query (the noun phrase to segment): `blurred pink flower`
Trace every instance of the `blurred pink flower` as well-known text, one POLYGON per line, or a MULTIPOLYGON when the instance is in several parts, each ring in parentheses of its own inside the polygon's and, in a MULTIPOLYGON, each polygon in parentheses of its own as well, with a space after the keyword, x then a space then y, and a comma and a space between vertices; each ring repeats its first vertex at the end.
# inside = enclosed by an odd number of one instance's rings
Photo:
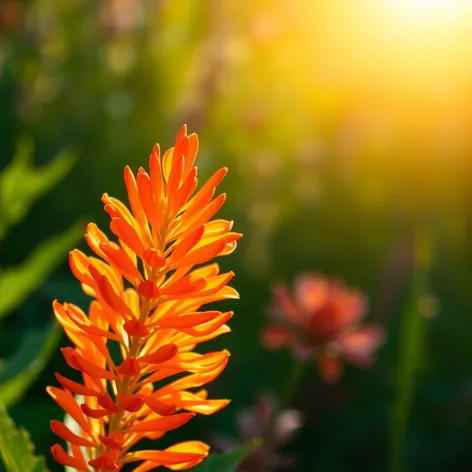
POLYGON ((235 449, 242 443, 248 443, 256 439, 262 439, 261 445, 238 467, 237 472, 267 472, 292 467, 296 461, 295 457, 287 454, 281 454, 277 449, 290 441, 302 425, 302 417, 299 411, 292 409, 277 411, 277 401, 271 395, 265 394, 259 397, 256 404, 251 408, 240 412, 237 416, 237 424, 239 435, 239 441, 221 436, 215 438, 215 446, 223 451, 235 449))
POLYGON ((346 286, 342 281, 335 279, 330 280, 313 273, 304 273, 295 280, 293 295, 284 284, 275 285, 273 305, 270 312, 273 322, 263 330, 261 338, 265 347, 272 349, 291 347, 295 356, 304 359, 316 358, 321 376, 328 383, 337 381, 342 373, 342 361, 344 360, 360 367, 369 367, 373 364, 375 351, 384 341, 384 329, 378 324, 360 324, 366 313, 366 299, 362 293, 346 286))
POLYGON ((17 31, 21 26, 23 21, 23 11, 24 7, 21 2, 14 0, 4 0, 0 2, 0 33, 13 33, 17 31))
POLYGON ((137 28, 143 24, 145 13, 141 2, 137 0, 103 0, 102 2, 100 16, 102 22, 112 33, 125 32, 132 32, 137 28))

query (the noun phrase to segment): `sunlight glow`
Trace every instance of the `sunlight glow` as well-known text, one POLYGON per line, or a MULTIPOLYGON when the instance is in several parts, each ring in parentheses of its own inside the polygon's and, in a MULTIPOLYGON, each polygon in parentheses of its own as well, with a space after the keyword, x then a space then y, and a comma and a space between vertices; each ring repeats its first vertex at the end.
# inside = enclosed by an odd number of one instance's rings
MULTIPOLYGON (((313 5, 313 24, 305 43, 316 48, 316 53, 308 49, 304 52, 304 58, 313 55, 319 65, 329 64, 329 67, 312 67, 320 81, 317 95, 313 94, 313 100, 319 101, 319 89, 323 87, 323 95, 334 113, 347 99, 364 107, 366 103, 380 115, 387 109, 386 120, 392 120, 409 132, 413 140, 422 134, 426 135, 450 117, 451 129, 456 130, 454 122, 466 119, 471 113, 472 101, 470 91, 472 78, 472 0, 355 0, 332 0, 317 17, 316 2, 305 0, 313 5), (319 25, 330 25, 323 28, 319 25)), ((307 75, 306 90, 313 86, 313 80, 307 75)))
POLYGON ((413 8, 411 9, 419 8, 424 9, 422 8, 433 9, 437 8, 444 9, 448 9, 457 7, 460 3, 466 3, 466 0, 390 0, 393 2, 398 4, 402 4, 406 7, 413 8))
POLYGON ((412 20, 424 23, 440 21, 449 20, 453 17, 457 19, 470 7, 470 0, 383 0, 389 4, 396 13, 403 16, 410 16, 412 20))

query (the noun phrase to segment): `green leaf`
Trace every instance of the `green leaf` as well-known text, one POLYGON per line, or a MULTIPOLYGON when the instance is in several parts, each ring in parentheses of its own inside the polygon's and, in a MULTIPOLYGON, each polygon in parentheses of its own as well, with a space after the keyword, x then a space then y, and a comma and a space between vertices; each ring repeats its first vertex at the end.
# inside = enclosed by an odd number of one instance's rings
POLYGON ((65 255, 83 234, 83 224, 77 223, 63 233, 55 236, 45 242, 38 245, 32 252, 27 260, 19 266, 0 272, 0 319, 17 306, 49 276, 56 268, 63 259, 65 255))
POLYGON ((18 143, 16 153, 11 163, 0 175, 0 239, 5 236, 8 228, 19 222, 25 217, 33 203, 57 184, 71 169, 75 160, 69 153, 64 152, 48 164, 40 168, 31 167, 31 162, 34 148, 32 140, 24 137, 18 143))
POLYGON ((8 472, 48 472, 45 462, 43 457, 34 456, 34 447, 30 440, 28 432, 23 429, 18 429, 9 416, 4 406, 0 405, 0 451, 3 462, 8 472))
POLYGON ((244 460, 260 446, 261 442, 260 440, 255 440, 251 443, 243 446, 233 451, 222 454, 212 454, 198 466, 192 469, 193 472, 236 472, 237 468, 241 465, 244 460))
POLYGON ((0 401, 8 407, 19 401, 30 386, 35 381, 46 364, 55 351, 58 344, 61 338, 62 331, 56 322, 50 327, 43 331, 30 331, 25 333, 20 347, 16 353, 11 357, 5 360, 0 369, 0 401))

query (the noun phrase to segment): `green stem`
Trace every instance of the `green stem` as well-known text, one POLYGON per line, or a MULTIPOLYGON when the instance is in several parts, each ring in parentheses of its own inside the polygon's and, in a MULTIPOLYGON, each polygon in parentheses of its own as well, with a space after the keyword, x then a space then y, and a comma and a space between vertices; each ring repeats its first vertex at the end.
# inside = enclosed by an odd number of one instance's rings
POLYGON ((421 364, 425 341, 426 319, 419 309, 419 303, 422 297, 428 293, 428 279, 431 263, 431 243, 429 235, 418 231, 416 235, 414 254, 413 280, 411 285, 409 302, 402 316, 400 330, 398 371, 397 378, 397 396, 392 407, 391 452, 389 472, 400 472, 405 469, 404 458, 404 447, 407 437, 409 419, 413 405, 416 383, 421 364))
POLYGON ((295 360, 292 364, 287 383, 285 384, 285 388, 280 398, 278 405, 276 405, 273 415, 266 426, 265 430, 259 439, 270 446, 272 444, 274 436, 273 434, 274 428, 278 413, 287 407, 297 389, 306 366, 307 362, 299 360, 295 360))
POLYGON ((304 372, 307 365, 306 361, 299 360, 295 360, 292 365, 290 373, 283 393, 280 399, 279 406, 279 410, 283 410, 290 402, 293 396, 296 392, 304 372))

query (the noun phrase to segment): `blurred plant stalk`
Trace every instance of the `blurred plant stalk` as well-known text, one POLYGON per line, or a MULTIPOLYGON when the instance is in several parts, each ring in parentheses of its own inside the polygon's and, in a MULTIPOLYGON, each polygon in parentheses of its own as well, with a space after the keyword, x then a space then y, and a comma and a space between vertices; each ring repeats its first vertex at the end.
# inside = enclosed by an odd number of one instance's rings
POLYGON ((422 365, 428 319, 432 317, 432 311, 426 307, 431 307, 431 303, 425 303, 425 300, 431 300, 429 289, 429 278, 433 260, 433 245, 431 233, 422 228, 415 232, 413 246, 413 267, 409 298, 400 323, 397 383, 397 396, 392 406, 391 417, 391 443, 390 472, 399 472, 405 470, 405 445, 408 433, 408 425, 414 399, 416 382, 422 365))
POLYGON ((282 410, 290 404, 295 394, 296 394, 306 369, 309 364, 308 362, 302 359, 295 359, 292 365, 290 373, 282 395, 281 396, 279 402, 279 409, 282 410))

